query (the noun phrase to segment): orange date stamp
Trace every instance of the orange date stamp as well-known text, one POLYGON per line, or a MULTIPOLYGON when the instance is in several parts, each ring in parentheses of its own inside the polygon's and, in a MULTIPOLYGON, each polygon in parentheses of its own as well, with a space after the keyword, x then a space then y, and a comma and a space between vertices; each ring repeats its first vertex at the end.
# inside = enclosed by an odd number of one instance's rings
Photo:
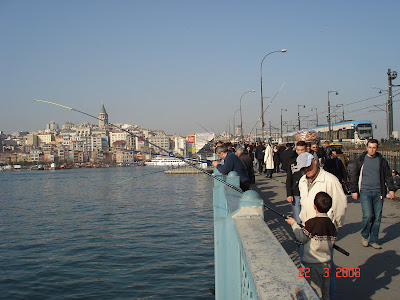
MULTIPOLYGON (((359 278, 361 275, 360 268, 345 268, 337 267, 335 271, 336 272, 335 277, 339 278, 342 277, 354 277, 359 278)), ((299 277, 309 278, 310 268, 299 268, 299 277)), ((324 273, 323 277, 329 277, 330 268, 324 268, 325 273, 324 273)))

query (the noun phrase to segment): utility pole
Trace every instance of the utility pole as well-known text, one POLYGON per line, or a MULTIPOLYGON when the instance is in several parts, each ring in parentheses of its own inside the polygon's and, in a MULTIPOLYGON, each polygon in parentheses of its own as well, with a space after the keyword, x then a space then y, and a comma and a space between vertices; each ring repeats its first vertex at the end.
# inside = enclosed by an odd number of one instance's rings
POLYGON ((328 138, 329 136, 329 141, 332 142, 332 136, 331 119, 331 113, 330 109, 331 109, 330 101, 329 97, 330 93, 334 92, 336 96, 337 94, 338 96, 338 92, 336 91, 329 91, 328 89, 328 125, 329 133, 328 138))
POLYGON ((283 141, 283 124, 282 111, 286 111, 287 113, 287 109, 281 109, 281 120, 280 125, 281 133, 280 131, 281 135, 281 141, 283 141))
POLYGON ((300 121, 300 116, 299 109, 302 105, 303 108, 307 107, 304 105, 298 104, 298 129, 300 132, 301 128, 300 121))
POLYGON ((400 86, 400 85, 392 85, 392 80, 397 78, 397 72, 395 71, 391 72, 391 69, 388 69, 387 76, 388 74, 388 87, 389 85, 388 94, 388 105, 387 103, 389 118, 388 126, 389 128, 389 137, 392 145, 393 137, 393 108, 392 91, 392 87, 395 86, 400 86))

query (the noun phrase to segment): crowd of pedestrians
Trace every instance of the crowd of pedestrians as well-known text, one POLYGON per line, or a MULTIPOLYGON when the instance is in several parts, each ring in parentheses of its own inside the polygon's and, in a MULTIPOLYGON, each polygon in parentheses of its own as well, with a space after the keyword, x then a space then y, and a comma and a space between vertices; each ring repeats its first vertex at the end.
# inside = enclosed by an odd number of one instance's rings
POLYGON ((216 154, 226 162, 222 166, 219 160, 212 163, 221 173, 226 174, 233 170, 239 173, 242 191, 250 189, 251 184, 255 183, 255 172, 268 178, 272 178, 274 173, 285 172, 287 200, 291 205, 293 217, 286 220, 292 227, 299 243, 304 243, 300 248, 301 262, 312 270, 312 276, 308 279, 311 285, 322 299, 334 299, 335 293, 335 265, 333 259, 333 245, 337 234, 336 230, 343 226, 347 205, 347 198, 346 193, 356 200, 360 200, 363 214, 361 233, 361 244, 365 247, 371 246, 376 249, 381 249, 378 240, 384 197, 394 199, 394 192, 400 188, 400 178, 396 170, 391 170, 387 162, 378 151, 378 140, 372 139, 368 141, 366 151, 359 156, 353 164, 346 166, 340 149, 330 147, 329 142, 325 142, 322 148, 317 141, 310 143, 303 141, 281 145, 273 145, 269 142, 244 143, 224 144, 220 142, 216 144, 216 154), (322 272, 324 268, 329 268, 329 281, 322 272))

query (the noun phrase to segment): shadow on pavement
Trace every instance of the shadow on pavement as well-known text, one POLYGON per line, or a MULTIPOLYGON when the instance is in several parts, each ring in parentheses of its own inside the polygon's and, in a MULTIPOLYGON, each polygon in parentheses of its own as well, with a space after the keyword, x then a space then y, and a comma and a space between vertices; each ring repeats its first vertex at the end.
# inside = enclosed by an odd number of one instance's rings
MULTIPOLYGON (((393 249, 382 253, 375 254, 369 258, 364 264, 359 266, 360 270, 360 277, 356 278, 354 277, 336 277, 336 285, 340 284, 345 293, 340 295, 339 294, 334 298, 341 299, 370 299, 378 291, 382 289, 389 289, 388 285, 392 282, 392 278, 400 274, 399 265, 400 267, 400 257, 393 249)), ((343 276, 343 272, 339 272, 343 276)))
MULTIPOLYGON (((348 235, 356 233, 361 231, 362 223, 363 222, 357 222, 353 223, 350 223, 346 224, 342 227, 339 228, 338 233, 338 238, 339 240, 342 239, 348 235)), ((360 236, 360 241, 361 239, 361 234, 360 236)))
POLYGON ((393 240, 399 237, 400 235, 400 222, 393 224, 383 230, 382 233, 386 234, 384 236, 384 237, 379 239, 380 243, 383 244, 393 240))

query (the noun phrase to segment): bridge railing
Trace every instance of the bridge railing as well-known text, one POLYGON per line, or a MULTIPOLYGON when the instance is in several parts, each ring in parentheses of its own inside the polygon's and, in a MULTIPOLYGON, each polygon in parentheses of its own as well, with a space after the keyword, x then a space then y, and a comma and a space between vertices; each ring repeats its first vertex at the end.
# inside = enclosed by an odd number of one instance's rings
MULTIPOLYGON (((242 194, 214 179, 213 201, 214 213, 214 243, 215 265, 215 295, 217 300, 226 299, 232 300, 239 299, 319 299, 305 279, 299 276, 299 271, 266 224, 263 219, 263 201, 257 192, 250 190, 242 194)), ((236 172, 231 172, 226 176, 220 174, 215 168, 214 174, 229 183, 239 187, 239 177, 236 172)))

